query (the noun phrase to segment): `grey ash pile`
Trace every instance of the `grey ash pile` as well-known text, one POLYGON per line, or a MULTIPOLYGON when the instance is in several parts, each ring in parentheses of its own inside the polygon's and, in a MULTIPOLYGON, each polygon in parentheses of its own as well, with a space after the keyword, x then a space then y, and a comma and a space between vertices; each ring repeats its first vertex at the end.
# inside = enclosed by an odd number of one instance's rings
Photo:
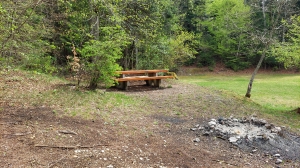
POLYGON ((200 131, 203 136, 214 136, 227 141, 237 146, 242 149, 249 151, 254 151, 259 150, 268 155, 276 156, 280 156, 281 159, 290 160, 300 160, 300 137, 291 133, 284 128, 278 127, 274 125, 269 123, 265 120, 259 119, 253 117, 249 119, 244 118, 240 119, 229 117, 231 118, 224 118, 220 117, 219 119, 211 119, 207 124, 203 125, 197 125, 190 130, 195 131, 200 131))

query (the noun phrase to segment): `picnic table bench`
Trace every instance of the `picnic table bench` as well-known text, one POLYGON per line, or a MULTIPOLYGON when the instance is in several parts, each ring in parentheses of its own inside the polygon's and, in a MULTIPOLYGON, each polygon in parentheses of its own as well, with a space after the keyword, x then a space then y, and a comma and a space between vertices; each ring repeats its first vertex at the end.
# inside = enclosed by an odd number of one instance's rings
POLYGON ((119 77, 115 79, 118 83, 119 88, 126 90, 128 89, 129 83, 131 81, 146 81, 146 84, 150 86, 153 84, 155 87, 159 87, 161 82, 161 79, 172 79, 175 77, 173 76, 159 76, 161 72, 162 73, 168 73, 168 70, 130 70, 126 71, 117 71, 115 72, 121 75, 119 77))

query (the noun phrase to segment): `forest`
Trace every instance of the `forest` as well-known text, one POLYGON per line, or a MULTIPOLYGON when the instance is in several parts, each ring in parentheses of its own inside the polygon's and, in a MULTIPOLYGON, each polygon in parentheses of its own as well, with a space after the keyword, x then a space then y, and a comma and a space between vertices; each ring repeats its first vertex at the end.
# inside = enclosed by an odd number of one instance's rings
POLYGON ((283 68, 300 68, 300 0, 175 0, 41 0, 1 0, 0 5, 0 64, 2 68, 8 68, 14 66, 19 66, 26 70, 59 75, 71 74, 77 77, 79 81, 83 76, 87 77, 91 86, 95 87, 100 82, 109 88, 114 82, 111 77, 115 75, 115 70, 148 69, 168 69, 175 72, 182 66, 208 67, 212 71, 218 62, 235 71, 243 70, 251 66, 269 68, 276 70, 283 68))

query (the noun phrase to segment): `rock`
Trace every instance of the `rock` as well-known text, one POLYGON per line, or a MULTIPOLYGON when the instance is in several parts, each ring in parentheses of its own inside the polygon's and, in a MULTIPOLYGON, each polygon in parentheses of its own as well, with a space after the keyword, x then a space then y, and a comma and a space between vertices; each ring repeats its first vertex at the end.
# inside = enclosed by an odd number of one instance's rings
POLYGON ((225 121, 223 117, 221 117, 218 119, 218 123, 224 125, 225 121))
POLYGON ((211 134, 209 133, 211 132, 207 131, 202 134, 205 136, 209 136, 211 134))
POLYGON ((216 122, 214 121, 210 121, 208 124, 209 126, 214 125, 216 125, 216 122))
POLYGON ((275 164, 279 164, 283 162, 282 160, 278 158, 275 163, 275 164))
POLYGON ((277 133, 281 132, 281 127, 273 127, 275 128, 271 129, 272 134, 273 133, 277 133))
POLYGON ((211 124, 210 129, 214 129, 216 126, 217 125, 212 125, 211 124))
POLYGON ((257 150, 257 149, 255 149, 251 151, 253 152, 251 153, 255 153, 257 150))
POLYGON ((267 124, 267 121, 263 119, 260 119, 256 122, 260 125, 264 125, 267 124))
POLYGON ((272 128, 271 124, 265 124, 266 129, 271 129, 272 128))
POLYGON ((198 129, 196 128, 192 128, 189 130, 195 131, 198 129))
POLYGON ((201 126, 197 128, 200 130, 204 130, 205 128, 201 126))
POLYGON ((222 117, 218 118, 218 122, 225 120, 223 119, 225 118, 222 117))
POLYGON ((264 134, 256 136, 261 139, 266 141, 269 140, 269 136, 267 134, 264 134))
POLYGON ((113 165, 109 165, 109 166, 106 167, 108 168, 114 168, 114 166, 113 165))
POLYGON ((254 124, 259 126, 267 124, 267 121, 263 119, 259 119, 252 117, 251 120, 254 124))
POLYGON ((214 128, 216 126, 216 122, 212 121, 211 120, 208 124, 210 128, 214 128))
POLYGON ((235 122, 239 122, 239 120, 235 118, 231 121, 235 122))
POLYGON ((216 119, 211 119, 211 121, 216 123, 216 119))
POLYGON ((239 122, 241 123, 249 123, 249 120, 245 119, 244 119, 239 122))
POLYGON ((274 154, 273 157, 280 157, 280 154, 274 154))
POLYGON ((192 141, 195 142, 200 142, 200 138, 196 138, 192 141))
POLYGON ((229 142, 234 143, 235 143, 239 140, 235 137, 230 137, 229 140, 229 142))

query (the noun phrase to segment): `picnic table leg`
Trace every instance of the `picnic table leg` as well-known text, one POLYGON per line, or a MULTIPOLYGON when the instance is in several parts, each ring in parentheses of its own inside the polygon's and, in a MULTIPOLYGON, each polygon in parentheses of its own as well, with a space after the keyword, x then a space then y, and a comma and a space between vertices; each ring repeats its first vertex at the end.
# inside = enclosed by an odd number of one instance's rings
POLYGON ((148 86, 152 85, 151 84, 150 80, 146 80, 146 85, 148 86))
POLYGON ((146 80, 146 85, 148 86, 152 86, 152 85, 154 82, 154 80, 146 80))
MULTIPOLYGON (((156 84, 156 80, 148 80, 148 82, 146 81, 148 86, 152 86, 152 83, 155 87, 156 86, 155 82, 156 84)), ((148 73, 149 78, 150 77, 154 77, 157 76, 157 73, 148 73)))
POLYGON ((156 87, 160 87, 161 79, 158 79, 154 80, 154 86, 156 87))
POLYGON ((120 82, 119 83, 119 88, 121 88, 123 90, 128 90, 128 81, 122 81, 120 82))
POLYGON ((129 81, 125 81, 123 87, 123 89, 127 91, 128 89, 129 81))

